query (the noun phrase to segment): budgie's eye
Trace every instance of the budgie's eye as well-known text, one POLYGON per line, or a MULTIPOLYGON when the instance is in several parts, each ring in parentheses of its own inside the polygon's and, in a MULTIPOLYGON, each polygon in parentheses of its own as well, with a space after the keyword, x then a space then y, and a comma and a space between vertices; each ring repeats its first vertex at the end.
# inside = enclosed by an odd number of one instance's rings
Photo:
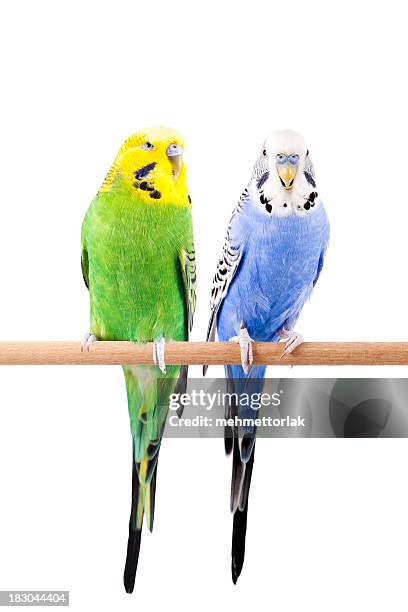
POLYGON ((146 150, 150 150, 154 148, 154 145, 148 141, 144 143, 141 147, 146 150))
POLYGON ((282 165, 286 163, 287 161, 287 156, 283 154, 277 154, 276 156, 276 160, 277 164, 282 165))
POLYGON ((263 149, 263 156, 266 157, 267 155, 266 149, 263 149))
POLYGON ((299 155, 295 154, 293 154, 288 157, 288 159, 289 163, 294 166, 295 166, 298 164, 299 160, 299 155))

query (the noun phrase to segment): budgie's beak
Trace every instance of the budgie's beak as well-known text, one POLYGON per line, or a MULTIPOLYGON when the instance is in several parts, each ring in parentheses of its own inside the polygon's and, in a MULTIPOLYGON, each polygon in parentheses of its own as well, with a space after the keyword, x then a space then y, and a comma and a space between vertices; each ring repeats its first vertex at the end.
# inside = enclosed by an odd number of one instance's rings
POLYGON ((286 190, 290 190, 293 186, 297 171, 297 167, 287 163, 285 164, 277 166, 277 171, 282 185, 286 190))
POLYGON ((183 149, 180 145, 174 143, 169 145, 166 151, 167 156, 172 166, 173 174, 174 178, 177 179, 181 171, 182 167, 182 163, 183 149))

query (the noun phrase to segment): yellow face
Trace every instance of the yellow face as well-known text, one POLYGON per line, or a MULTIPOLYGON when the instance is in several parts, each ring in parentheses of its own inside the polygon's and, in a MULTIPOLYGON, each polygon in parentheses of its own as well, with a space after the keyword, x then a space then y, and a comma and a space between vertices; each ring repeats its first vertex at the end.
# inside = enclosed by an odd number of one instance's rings
POLYGON ((180 135, 172 129, 163 127, 156 127, 143 130, 129 137, 122 146, 101 188, 101 192, 109 190, 118 177, 131 187, 137 197, 152 204, 157 203, 183 205, 190 205, 186 181, 186 170, 183 161, 184 143, 180 135))

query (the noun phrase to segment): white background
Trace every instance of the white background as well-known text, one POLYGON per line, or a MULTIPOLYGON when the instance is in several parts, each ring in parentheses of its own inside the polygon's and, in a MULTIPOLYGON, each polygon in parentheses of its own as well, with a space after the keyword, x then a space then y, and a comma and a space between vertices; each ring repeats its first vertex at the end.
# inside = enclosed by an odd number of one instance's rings
MULTIPOLYGON (((408 210, 407 165, 406 15, 403 2, 259 2, 163 2, 24 1, 4 2, 0 17, 1 96, 0 135, 1 216, 0 221, 1 339, 79 339, 88 328, 88 299, 79 267, 81 221, 123 139, 139 128, 151 124, 168 124, 183 132, 193 206, 199 281, 199 299, 193 339, 202 339, 206 331, 210 282, 231 211, 248 179, 264 137, 270 130, 288 127, 304 132, 331 221, 332 237, 326 265, 310 304, 304 310, 298 328, 308 340, 408 340, 406 275, 408 210)), ((229 463, 223 456, 222 441, 164 441, 159 468, 155 534, 145 534, 134 595, 126 596, 122 585, 130 496, 130 441, 124 385, 119 367, 1 367, 0 376, 0 589, 70 589, 72 609, 151 609, 205 610, 217 608, 332 611, 407 610, 407 440, 302 440, 260 441, 250 501, 246 565, 236 588, 230 581, 229 463)), ((374 376, 406 376, 406 368, 283 369, 269 375, 374 376)))

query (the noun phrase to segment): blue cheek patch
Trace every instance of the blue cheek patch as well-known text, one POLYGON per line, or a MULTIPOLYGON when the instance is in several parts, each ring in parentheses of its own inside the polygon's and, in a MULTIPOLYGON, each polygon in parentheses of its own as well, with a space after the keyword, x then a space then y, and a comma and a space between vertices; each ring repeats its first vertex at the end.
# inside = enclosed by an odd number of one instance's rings
POLYGON ((257 184, 258 189, 262 189, 261 188, 268 179, 269 177, 269 172, 266 172, 258 179, 257 184))
POLYGON ((314 188, 316 187, 316 183, 313 177, 310 173, 305 170, 304 173, 304 175, 308 183, 314 188))
POLYGON ((149 173, 153 170, 156 165, 156 161, 151 163, 141 168, 134 172, 135 177, 137 180, 141 180, 147 177, 149 173))

